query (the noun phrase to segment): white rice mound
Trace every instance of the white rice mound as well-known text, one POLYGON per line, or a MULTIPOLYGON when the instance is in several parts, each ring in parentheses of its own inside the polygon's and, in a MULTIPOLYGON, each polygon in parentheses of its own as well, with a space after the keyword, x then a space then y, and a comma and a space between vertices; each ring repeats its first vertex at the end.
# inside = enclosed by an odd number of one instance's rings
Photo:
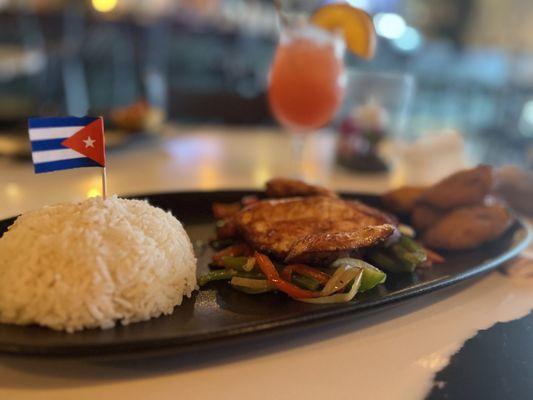
POLYGON ((37 324, 57 330, 72 332, 88 328, 111 328, 119 321, 124 325, 172 313, 175 306, 181 304, 184 295, 190 297, 196 286, 196 260, 190 240, 180 222, 171 214, 150 205, 145 201, 124 199, 114 196, 105 200, 99 197, 89 199, 79 203, 67 203, 46 207, 20 216, 0 240, 0 322, 23 325, 37 324))

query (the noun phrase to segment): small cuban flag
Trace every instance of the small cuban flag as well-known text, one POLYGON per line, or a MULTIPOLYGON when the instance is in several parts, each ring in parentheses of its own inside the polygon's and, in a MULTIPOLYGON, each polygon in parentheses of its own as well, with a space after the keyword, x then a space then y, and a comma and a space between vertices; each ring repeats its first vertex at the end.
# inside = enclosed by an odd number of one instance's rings
POLYGON ((29 118, 29 132, 35 173, 42 173, 66 169, 85 167, 105 167, 105 145, 103 117, 84 117, 80 118, 70 117, 60 118, 29 118))

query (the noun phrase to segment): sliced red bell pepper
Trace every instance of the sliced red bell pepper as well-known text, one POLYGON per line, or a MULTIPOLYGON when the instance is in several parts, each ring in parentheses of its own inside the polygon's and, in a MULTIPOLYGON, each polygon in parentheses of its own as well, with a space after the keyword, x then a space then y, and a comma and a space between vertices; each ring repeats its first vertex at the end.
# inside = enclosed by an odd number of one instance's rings
POLYGON ((319 270, 303 264, 290 264, 285 267, 281 273, 281 277, 287 281, 291 282, 293 273, 297 273, 304 276, 309 277, 314 279, 322 284, 327 283, 331 277, 330 275, 319 270))
POLYGON ((252 256, 252 249, 245 243, 240 243, 225 248, 218 252, 214 254, 213 259, 214 263, 221 263, 224 257, 248 256, 252 256))
POLYGON ((431 250, 426 247, 423 247, 423 248, 427 255, 427 259, 431 262, 437 264, 443 263, 446 261, 444 257, 443 257, 439 254, 431 250))
POLYGON ((314 298, 320 296, 319 292, 314 292, 300 288, 281 278, 277 270, 269 257, 259 252, 255 251, 254 256, 259 267, 269 282, 279 290, 294 298, 314 298))

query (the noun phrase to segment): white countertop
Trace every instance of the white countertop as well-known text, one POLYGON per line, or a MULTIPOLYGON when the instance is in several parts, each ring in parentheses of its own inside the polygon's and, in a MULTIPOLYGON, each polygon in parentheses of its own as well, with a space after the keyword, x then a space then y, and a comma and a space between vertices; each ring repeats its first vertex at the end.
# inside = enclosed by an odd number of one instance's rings
MULTIPOLYGON (((401 303, 368 316, 307 329, 297 335, 285 335, 231 348, 161 359, 122 362, 46 361, 0 358, 0 399, 177 399, 289 399, 302 398, 339 399, 358 398, 385 399, 421 399, 431 386, 433 373, 445 366, 451 354, 458 350, 467 338, 499 321, 511 320, 527 314, 533 307, 533 280, 508 277, 497 270, 481 278, 401 303)), ((258 188, 269 177, 287 172, 290 148, 287 136, 265 130, 257 131, 214 128, 184 129, 169 128, 162 142, 124 151, 108 152, 109 191, 122 194, 180 190, 212 190, 220 188, 258 188)), ((31 164, 3 162, 0 166, 0 216, 5 217, 55 202, 81 199, 100 190, 99 170, 83 169, 34 176, 31 164)), ((333 136, 323 133, 311 138, 306 156, 306 175, 311 179, 341 190, 376 192, 386 190, 394 179, 384 176, 357 176, 332 166, 333 136)), ((522 264, 533 266, 532 262, 521 259, 522 264)))
MULTIPOLYGON (((245 128, 236 129, 211 127, 201 128, 183 128, 169 127, 159 143, 150 142, 139 144, 128 149, 107 152, 108 192, 126 194, 182 190, 212 190, 224 188, 260 188, 269 177, 286 174, 292 168, 290 139, 286 135, 267 129, 245 128)), ((0 216, 12 215, 30 209, 57 202, 83 199, 89 194, 99 194, 101 189, 100 169, 89 168, 34 175, 32 163, 17 163, 0 160, 0 216)), ((389 186, 390 178, 384 174, 372 176, 365 175, 355 176, 351 173, 333 166, 334 136, 325 132, 309 137, 309 143, 305 150, 305 174, 308 179, 339 189, 352 191, 373 192, 383 191, 389 186)))

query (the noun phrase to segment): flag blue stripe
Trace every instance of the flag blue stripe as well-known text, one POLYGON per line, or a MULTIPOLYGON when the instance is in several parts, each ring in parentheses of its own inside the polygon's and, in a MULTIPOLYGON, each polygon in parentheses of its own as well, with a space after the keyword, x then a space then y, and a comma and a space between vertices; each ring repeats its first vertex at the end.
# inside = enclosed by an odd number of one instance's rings
POLYGON ((53 117, 51 118, 29 118, 28 120, 29 128, 43 128, 58 127, 81 126, 85 126, 98 119, 97 117, 83 117, 79 118, 75 117, 65 117, 57 118, 53 117))
POLYGON ((43 163, 34 164, 35 173, 43 173, 66 169, 86 167, 102 167, 98 163, 88 158, 84 157, 83 158, 79 158, 64 160, 55 161, 43 163))
POLYGON ((54 139, 44 140, 32 141, 31 144, 32 152, 40 151, 53 150, 57 150, 67 148, 67 147, 60 144, 66 139, 62 138, 60 139, 54 139))

